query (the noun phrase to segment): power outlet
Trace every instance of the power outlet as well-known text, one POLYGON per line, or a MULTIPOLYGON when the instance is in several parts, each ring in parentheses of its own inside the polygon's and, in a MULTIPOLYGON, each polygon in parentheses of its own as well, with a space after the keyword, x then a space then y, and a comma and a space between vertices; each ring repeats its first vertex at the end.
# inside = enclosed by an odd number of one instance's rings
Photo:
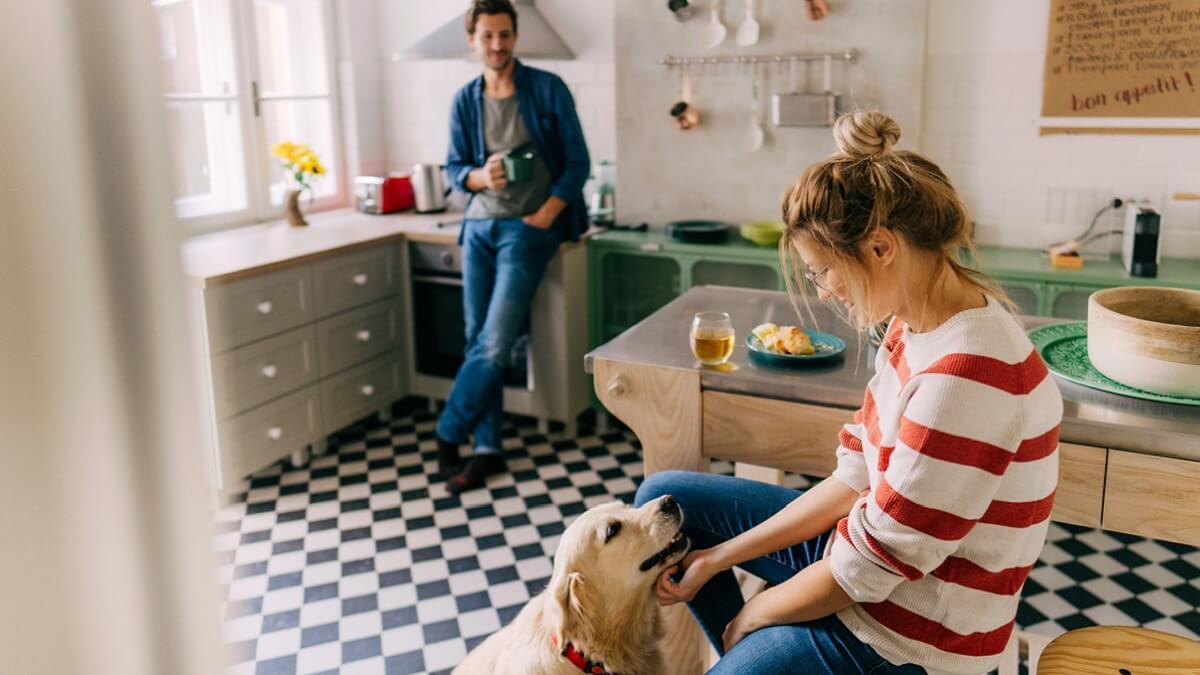
MULTIPOLYGON (((1096 217, 1096 223, 1091 232, 1096 233, 1118 229, 1123 225, 1124 212, 1122 208, 1108 210, 1097 218, 1095 214, 1111 204, 1115 194, 1109 189, 1051 187, 1047 192, 1045 228, 1037 235, 1036 246, 1045 247, 1058 242, 1072 240, 1082 235, 1096 217)), ((1085 253, 1092 255, 1111 255, 1119 251, 1120 237, 1113 236, 1096 239, 1085 247, 1085 253)))

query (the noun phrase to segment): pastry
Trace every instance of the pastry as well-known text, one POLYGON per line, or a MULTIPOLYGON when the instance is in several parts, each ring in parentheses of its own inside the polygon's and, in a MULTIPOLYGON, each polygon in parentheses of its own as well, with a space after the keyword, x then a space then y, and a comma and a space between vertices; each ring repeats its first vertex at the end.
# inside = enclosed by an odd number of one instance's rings
POLYGON ((804 331, 797 327, 791 326, 785 326, 779 330, 778 347, 778 351, 794 355, 811 355, 815 351, 810 338, 804 331))
POLYGON ((768 345, 771 338, 777 334, 779 330, 778 325, 768 322, 767 323, 763 323, 755 327, 752 332, 765 346, 768 345))

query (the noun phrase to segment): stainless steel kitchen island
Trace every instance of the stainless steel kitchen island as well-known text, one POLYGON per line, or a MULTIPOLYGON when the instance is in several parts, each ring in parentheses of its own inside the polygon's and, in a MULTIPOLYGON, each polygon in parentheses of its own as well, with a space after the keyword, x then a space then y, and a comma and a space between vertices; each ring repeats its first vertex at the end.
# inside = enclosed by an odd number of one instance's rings
MULTIPOLYGON (((593 374, 596 393, 609 411, 631 427, 643 443, 646 473, 669 468, 703 469, 709 457, 823 476, 833 469, 837 432, 861 403, 865 386, 873 372, 874 349, 823 305, 812 303, 818 329, 844 338, 848 346, 843 359, 829 365, 787 370, 761 368, 750 362, 744 340, 754 326, 765 321, 806 326, 812 323, 802 305, 800 315, 784 293, 712 286, 690 290, 610 342, 593 350, 585 358, 586 369, 593 374), (688 328, 693 314, 702 311, 728 311, 738 335, 732 358, 723 368, 700 367, 689 351, 688 328)), ((1065 402, 1061 434, 1060 484, 1053 516, 1056 520, 1200 545, 1200 408, 1143 401, 1094 390, 1056 378, 1065 402)), ((1054 320, 1025 318, 1028 328, 1054 320)))
MULTIPOLYGON (((783 470, 823 476, 834 470, 838 432, 861 404, 864 388, 873 373, 874 348, 822 305, 813 303, 814 327, 806 310, 798 313, 784 293, 704 285, 692 289, 585 357, 585 368, 593 374, 595 392, 608 410, 635 431, 642 445, 645 474, 668 469, 707 470, 710 458, 737 462, 739 475, 778 482, 783 470), (841 337, 848 346, 842 358, 827 365, 785 370, 761 368, 750 362, 744 339, 756 325, 767 321, 815 328, 841 337), (731 360, 720 368, 701 367, 691 355, 688 332, 693 315, 704 310, 728 312, 737 335, 731 360)), ((1057 521, 1200 545, 1200 408, 1148 402, 1097 391, 1056 378, 1065 403, 1060 438, 1059 481, 1052 518, 1057 521)), ((678 673, 703 673, 715 657, 694 620, 680 604, 664 609, 664 652, 678 673)), ((1016 630, 1002 658, 1002 673, 1016 673, 1019 646, 1045 645, 1045 639, 1016 630)), ((1054 320, 1023 317, 1028 329, 1054 320)))

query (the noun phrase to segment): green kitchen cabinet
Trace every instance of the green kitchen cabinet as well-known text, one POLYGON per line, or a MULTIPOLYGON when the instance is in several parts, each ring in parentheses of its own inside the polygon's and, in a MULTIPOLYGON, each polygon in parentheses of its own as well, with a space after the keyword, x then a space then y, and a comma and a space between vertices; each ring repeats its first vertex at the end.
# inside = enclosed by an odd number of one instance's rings
POLYGON ((694 285, 720 285, 772 290, 784 290, 776 249, 756 246, 734 235, 724 244, 686 244, 673 241, 660 230, 645 233, 607 232, 589 238, 589 282, 591 302, 589 316, 589 342, 593 347, 607 342, 694 285))
POLYGON ((1047 286, 1046 307, 1046 315, 1059 318, 1079 320, 1086 320, 1088 311, 1088 300, 1091 294, 1107 286, 1077 285, 1066 286, 1066 285, 1051 284, 1047 286))
POLYGON ((777 265, 770 265, 754 262, 701 259, 691 263, 690 286, 711 285, 734 286, 768 290, 779 290, 782 286, 782 279, 777 265))
MULTIPOLYGON (((595 347, 612 339, 689 288, 700 285, 720 285, 777 290, 786 288, 776 248, 754 246, 734 233, 722 244, 684 244, 671 240, 661 228, 647 232, 607 231, 589 238, 590 346, 595 347)), ((1147 279, 1128 276, 1118 259, 1086 260, 1083 269, 1054 269, 1043 251, 980 246, 977 261, 982 270, 997 280, 1024 314, 1082 320, 1086 318, 1087 298, 1094 291, 1108 287, 1138 285, 1179 287, 1200 290, 1200 260, 1163 258, 1157 278, 1147 279)))
POLYGON ((1008 280, 997 277, 997 281, 1002 289, 1017 306, 1019 313, 1030 315, 1044 315, 1045 303, 1047 288, 1047 284, 1017 280, 1008 280))
POLYGON ((602 284, 592 284, 591 338, 592 346, 606 342, 669 302, 683 291, 681 262, 669 255, 646 253, 621 250, 604 251, 598 256, 593 248, 588 254, 595 256, 589 267, 597 277, 604 280, 602 284))

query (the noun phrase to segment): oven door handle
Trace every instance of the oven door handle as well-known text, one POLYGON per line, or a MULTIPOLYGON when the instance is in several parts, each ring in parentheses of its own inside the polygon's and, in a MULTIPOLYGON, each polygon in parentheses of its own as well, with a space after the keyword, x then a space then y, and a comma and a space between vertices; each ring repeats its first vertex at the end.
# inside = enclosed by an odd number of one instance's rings
POLYGON ((413 275, 411 279, 413 283, 428 283, 448 286, 463 287, 463 281, 461 277, 452 277, 428 275, 413 275))

